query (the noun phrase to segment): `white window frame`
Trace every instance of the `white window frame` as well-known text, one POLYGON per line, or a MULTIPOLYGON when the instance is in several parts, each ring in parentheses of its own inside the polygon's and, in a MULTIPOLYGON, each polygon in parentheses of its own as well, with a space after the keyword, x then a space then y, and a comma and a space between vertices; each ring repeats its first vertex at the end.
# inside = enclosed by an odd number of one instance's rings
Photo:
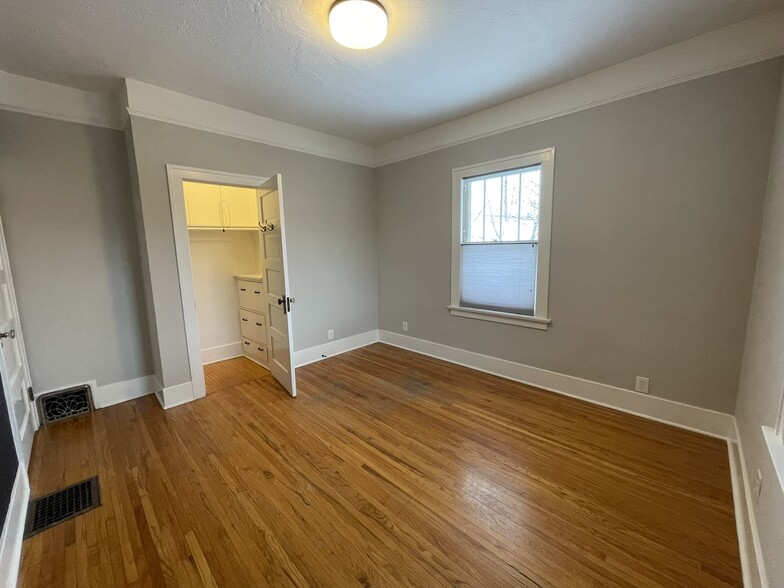
POLYGON ((552 213, 555 148, 548 148, 524 154, 453 169, 452 174, 452 246, 451 303, 447 308, 453 316, 476 319, 537 329, 546 330, 551 322, 548 308, 552 213), (460 307, 460 251, 463 228, 464 179, 535 165, 541 165, 540 203, 539 208, 539 229, 536 290, 533 316, 489 310, 464 307, 460 307))
POLYGON ((777 422, 775 431, 780 440, 781 439, 784 440, 784 385, 782 391, 780 402, 777 422))
POLYGON ((782 392, 777 414, 777 421, 774 429, 763 425, 762 429, 764 438, 768 447, 781 489, 784 491, 784 385, 782 385, 782 392))

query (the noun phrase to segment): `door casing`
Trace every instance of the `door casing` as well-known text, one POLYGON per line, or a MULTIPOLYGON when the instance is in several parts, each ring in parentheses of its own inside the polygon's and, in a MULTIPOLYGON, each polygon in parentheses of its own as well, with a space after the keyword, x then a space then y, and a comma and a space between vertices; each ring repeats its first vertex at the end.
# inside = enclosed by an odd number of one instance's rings
POLYGON ((195 299, 185 204, 182 181, 193 181, 245 187, 258 189, 271 178, 169 164, 166 166, 168 181, 180 292, 182 304, 192 388, 193 392, 192 399, 198 399, 206 396, 206 386, 204 378, 202 358, 195 299))

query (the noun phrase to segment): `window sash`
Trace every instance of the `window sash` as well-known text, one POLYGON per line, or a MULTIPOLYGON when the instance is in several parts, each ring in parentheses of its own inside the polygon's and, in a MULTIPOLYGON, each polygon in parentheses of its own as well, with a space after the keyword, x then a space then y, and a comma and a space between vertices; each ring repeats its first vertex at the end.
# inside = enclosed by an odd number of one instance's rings
POLYGON ((470 243, 461 245, 460 300, 460 307, 495 311, 522 315, 533 316, 535 309, 537 267, 538 261, 538 243, 511 243, 499 242, 497 243, 470 243))
MULTIPOLYGON (((538 168, 540 184, 538 198, 540 206, 542 197, 542 180, 543 166, 541 162, 536 162, 532 164, 503 169, 492 173, 483 173, 471 176, 461 177, 461 191, 462 195, 461 210, 462 223, 461 228, 461 244, 470 243, 515 242, 538 242, 538 239, 520 239, 524 223, 522 215, 523 196, 524 192, 523 175, 538 168), (487 199, 486 194, 482 199, 482 240, 471 240, 472 216, 472 201, 471 186, 482 181, 485 191, 489 180, 507 177, 517 181, 517 240, 504 240, 503 216, 505 212, 503 208, 504 200, 503 195, 511 188, 505 183, 501 193, 502 197, 499 203, 499 240, 487 239, 485 234, 486 230, 487 199)), ((541 209, 537 215, 537 224, 541 223, 541 209)))

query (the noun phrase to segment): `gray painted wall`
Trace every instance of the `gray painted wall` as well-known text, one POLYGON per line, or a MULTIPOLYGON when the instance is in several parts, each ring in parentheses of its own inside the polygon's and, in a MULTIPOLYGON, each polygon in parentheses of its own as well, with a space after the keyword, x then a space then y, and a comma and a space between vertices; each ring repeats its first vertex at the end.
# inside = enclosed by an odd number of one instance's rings
POLYGON ((296 298, 293 320, 295 351, 327 342, 327 329, 334 329, 337 339, 376 329, 378 324, 377 297, 376 201, 374 197, 374 169, 142 118, 131 117, 131 130, 142 216, 144 247, 149 263, 149 280, 155 312, 154 319, 160 353, 160 380, 165 388, 190 381, 182 308, 179 290, 169 196, 165 164, 173 164, 266 177, 278 173, 282 174, 288 245, 291 295, 296 298))
POLYGON ((739 391, 737 400, 736 415, 749 481, 752 487, 758 468, 763 472, 763 485, 759 501, 754 509, 770 587, 784 586, 784 559, 780 550, 784 544, 784 491, 776 477, 770 455, 762 434, 761 426, 775 427, 777 412, 784 382, 784 229, 784 117, 784 82, 779 103, 779 111, 765 204, 757 268, 754 284, 739 391))
POLYGON ((139 257, 135 239, 125 147, 122 132, 0 110, 0 204, 34 388, 40 392, 95 378, 102 385, 148 375, 152 368, 144 316, 139 257))
POLYGON ((381 329, 400 332, 402 320, 408 321, 411 336, 632 390, 636 374, 651 377, 651 394, 731 414, 735 403, 755 262, 782 61, 771 61, 675 86, 446 149, 380 168, 378 179, 379 265, 379 316, 381 329), (550 295, 551 330, 543 331, 451 316, 445 308, 450 301, 451 169, 546 147, 556 147, 550 295))

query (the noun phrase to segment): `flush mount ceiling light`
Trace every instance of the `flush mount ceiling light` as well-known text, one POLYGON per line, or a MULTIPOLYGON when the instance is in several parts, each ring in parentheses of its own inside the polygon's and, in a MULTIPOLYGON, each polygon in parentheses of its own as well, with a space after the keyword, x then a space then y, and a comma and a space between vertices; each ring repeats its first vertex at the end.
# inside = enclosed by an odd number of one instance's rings
POLYGON ((332 5, 329 15, 329 21, 331 33, 334 39, 343 46, 354 49, 367 49, 379 45, 385 38, 387 34, 388 24, 387 14, 382 5, 376 0, 339 0, 332 5))

